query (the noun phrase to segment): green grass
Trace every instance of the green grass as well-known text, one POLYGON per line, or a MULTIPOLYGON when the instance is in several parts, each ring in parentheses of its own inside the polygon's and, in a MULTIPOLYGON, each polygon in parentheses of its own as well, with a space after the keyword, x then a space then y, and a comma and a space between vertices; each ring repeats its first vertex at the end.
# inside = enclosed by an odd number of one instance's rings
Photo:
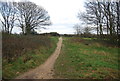
POLYGON ((82 39, 91 40, 96 39, 98 38, 84 38, 82 39))
POLYGON ((118 69, 118 49, 120 52, 120 48, 108 47, 107 47, 103 45, 98 42, 94 42, 94 40, 91 40, 89 43, 89 40, 85 40, 77 38, 64 38, 63 45, 61 52, 61 53, 55 64, 55 73, 54 77, 57 78, 61 78, 78 79, 106 79, 115 78, 113 79, 119 78, 118 75, 119 70, 118 69), (86 42, 88 43, 86 46, 86 42), (78 42, 75 41, 77 40, 78 42))
POLYGON ((50 37, 50 40, 53 42, 49 43, 53 46, 52 47, 48 47, 50 48, 43 46, 39 46, 39 48, 32 50, 27 51, 26 53, 19 57, 13 62, 9 62, 9 63, 5 60, 7 59, 3 59, 3 73, 2 71, 3 75, 3 78, 6 79, 12 79, 18 76, 23 74, 23 73, 28 71, 29 70, 34 68, 45 62, 45 61, 54 51, 56 47, 56 43, 58 42, 58 37, 50 37))

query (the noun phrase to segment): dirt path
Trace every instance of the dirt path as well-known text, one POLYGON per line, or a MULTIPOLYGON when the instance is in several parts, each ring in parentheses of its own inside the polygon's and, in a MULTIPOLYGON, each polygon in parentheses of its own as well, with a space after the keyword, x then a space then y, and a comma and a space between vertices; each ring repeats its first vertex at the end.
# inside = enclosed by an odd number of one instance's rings
POLYGON ((59 40, 58 44, 57 42, 57 47, 55 51, 46 61, 46 62, 38 67, 37 68, 25 73, 22 75, 17 77, 16 79, 53 79, 53 77, 52 77, 54 73, 53 71, 54 65, 55 62, 60 53, 61 48, 62 44, 62 37, 60 37, 59 40))

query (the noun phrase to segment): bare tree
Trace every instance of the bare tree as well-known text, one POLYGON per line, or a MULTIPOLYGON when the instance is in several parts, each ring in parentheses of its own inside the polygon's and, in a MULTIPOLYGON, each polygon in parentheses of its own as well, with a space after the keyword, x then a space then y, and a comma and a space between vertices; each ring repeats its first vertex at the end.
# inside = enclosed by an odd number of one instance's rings
POLYGON ((104 15, 102 13, 102 7, 100 2, 98 1, 94 2, 87 2, 86 1, 85 6, 87 9, 87 14, 89 14, 88 18, 89 16, 89 20, 87 21, 92 22, 89 24, 93 25, 96 25, 97 27, 97 35, 99 33, 101 36, 103 33, 103 19, 104 15))
POLYGON ((117 24, 117 33, 119 36, 120 32, 120 1, 118 2, 116 2, 116 7, 117 5, 116 9, 117 17, 117 22, 116 20, 117 24))
POLYGON ((90 26, 96 25, 97 32, 97 36, 99 33, 100 38, 103 38, 104 40, 104 31, 105 33, 107 29, 107 35, 111 41, 111 38, 113 41, 116 41, 117 38, 115 37, 119 34, 120 24, 120 18, 119 20, 120 16, 120 10, 119 12, 120 8, 119 4, 120 6, 120 1, 118 2, 110 1, 112 2, 106 2, 102 1, 104 2, 99 2, 99 0, 95 0, 97 1, 91 2, 90 1, 85 3, 86 12, 78 13, 78 17, 81 21, 82 20, 88 24, 92 25, 90 26))
POLYGON ((15 24, 16 16, 15 18, 16 14, 16 10, 13 6, 14 2, 0 2, 0 13, 2 17, 1 19, 0 17, 0 20, 2 24, 2 28, 3 32, 6 32, 10 34, 11 33, 13 28, 15 24))
MULTIPOLYGON (((95 25, 97 26, 93 28, 96 29, 97 33, 97 36, 100 32, 100 29, 99 31, 100 27, 100 24, 99 24, 101 17, 99 14, 98 9, 97 11, 98 7, 98 3, 96 2, 86 2, 85 4, 86 12, 79 12, 78 14, 78 18, 84 22, 86 24, 91 25, 95 25)), ((101 34, 102 32, 101 30, 101 34)), ((102 27, 101 29, 102 30, 102 27)))
POLYGON ((78 35, 80 35, 82 32, 82 30, 79 24, 76 24, 76 26, 75 24, 73 28, 75 29, 75 33, 78 35))
POLYGON ((90 27, 85 27, 84 30, 84 34, 89 35, 87 34, 92 34, 90 33, 91 29, 90 27))
POLYGON ((50 16, 49 16, 47 11, 43 8, 39 6, 34 3, 27 1, 29 2, 18 2, 17 4, 17 8, 19 12, 18 16, 19 24, 19 25, 22 29, 23 33, 29 34, 31 31, 39 28, 43 28, 40 26, 46 25, 50 25, 51 24, 50 20, 50 16))

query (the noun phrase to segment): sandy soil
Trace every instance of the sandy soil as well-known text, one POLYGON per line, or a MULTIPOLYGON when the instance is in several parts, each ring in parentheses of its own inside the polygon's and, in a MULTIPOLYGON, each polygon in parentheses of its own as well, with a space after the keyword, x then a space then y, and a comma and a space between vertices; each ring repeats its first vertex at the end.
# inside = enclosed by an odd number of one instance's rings
POLYGON ((55 51, 45 62, 45 63, 34 69, 29 71, 30 72, 27 72, 22 75, 17 77, 16 79, 53 79, 54 70, 53 67, 54 69, 54 64, 60 53, 61 48, 62 44, 62 37, 60 37, 59 40, 58 44, 57 42, 57 47, 55 51))

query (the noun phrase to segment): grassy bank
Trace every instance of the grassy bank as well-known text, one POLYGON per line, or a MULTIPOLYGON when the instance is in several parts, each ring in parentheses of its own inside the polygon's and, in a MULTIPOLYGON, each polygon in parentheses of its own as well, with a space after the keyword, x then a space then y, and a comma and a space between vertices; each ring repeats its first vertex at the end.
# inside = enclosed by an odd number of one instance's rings
POLYGON ((3 62, 3 78, 8 79, 14 78, 19 75, 20 75, 25 72, 40 65, 41 64, 53 53, 56 47, 56 43, 58 42, 58 37, 36 36, 38 35, 32 36, 33 35, 25 36, 13 35, 7 36, 9 35, 3 35, 3 60, 2 58, 3 62))
POLYGON ((118 74, 119 70, 118 69, 118 50, 120 53, 120 48, 114 47, 107 47, 107 46, 93 40, 82 39, 78 38, 64 38, 63 44, 62 48, 61 53, 55 64, 55 73, 54 77, 57 78, 61 78, 78 79, 108 79, 115 78, 113 79, 119 78, 118 74))

